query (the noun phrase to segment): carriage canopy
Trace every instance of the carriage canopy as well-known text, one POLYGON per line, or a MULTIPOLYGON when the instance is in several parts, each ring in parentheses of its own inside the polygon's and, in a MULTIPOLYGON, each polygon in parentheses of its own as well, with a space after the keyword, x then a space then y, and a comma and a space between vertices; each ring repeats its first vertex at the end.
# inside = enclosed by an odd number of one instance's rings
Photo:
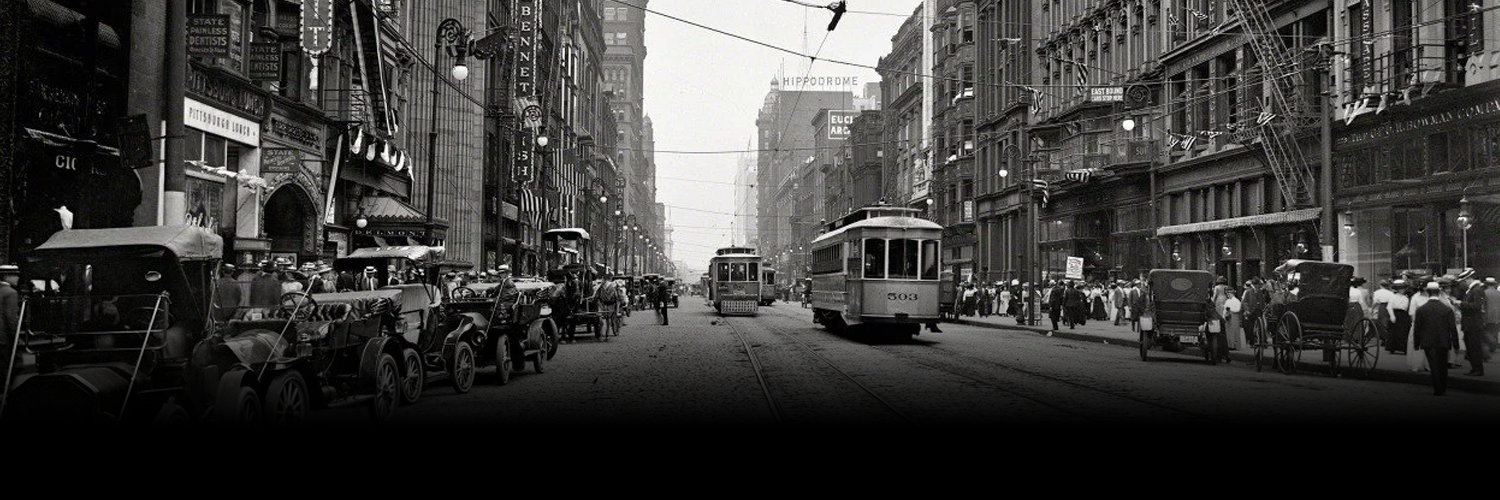
POLYGON ((1298 287, 1297 294, 1298 298, 1315 297, 1336 298, 1342 300, 1348 300, 1350 283, 1354 269, 1352 265, 1320 261, 1298 260, 1288 260, 1276 269, 1276 272, 1298 287))
POLYGON ((223 238, 206 228, 195 226, 144 226, 119 228, 62 230, 52 235, 46 242, 32 250, 31 255, 39 256, 67 254, 77 250, 94 251, 107 248, 137 248, 149 251, 166 250, 181 260, 214 260, 223 258, 223 238))

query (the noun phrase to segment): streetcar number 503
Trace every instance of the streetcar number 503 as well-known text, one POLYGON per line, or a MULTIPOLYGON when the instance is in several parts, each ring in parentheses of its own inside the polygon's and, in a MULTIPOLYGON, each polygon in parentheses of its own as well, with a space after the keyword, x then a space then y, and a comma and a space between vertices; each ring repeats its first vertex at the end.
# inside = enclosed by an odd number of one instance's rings
POLYGON ((918 294, 912 293, 888 293, 887 296, 888 300, 892 300, 913 301, 918 300, 918 294))

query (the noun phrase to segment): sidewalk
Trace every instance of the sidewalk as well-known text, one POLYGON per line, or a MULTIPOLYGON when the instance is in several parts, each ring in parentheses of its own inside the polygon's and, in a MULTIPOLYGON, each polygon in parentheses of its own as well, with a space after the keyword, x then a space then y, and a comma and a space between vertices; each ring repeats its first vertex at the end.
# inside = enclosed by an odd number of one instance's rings
MULTIPOLYGON (((1139 335, 1126 324, 1114 325, 1109 321, 1090 321, 1073 329, 1061 324, 1060 330, 1052 333, 1052 337, 1117 345, 1134 350, 1139 348, 1139 335)), ((1405 355, 1387 353, 1383 348, 1374 368, 1366 379, 1431 386, 1430 374, 1413 372, 1407 369, 1405 355)), ((1448 385, 1450 389, 1500 395, 1500 362, 1487 363, 1484 377, 1473 377, 1462 375, 1469 369, 1467 360, 1461 359, 1462 368, 1449 370, 1448 385)), ((988 328, 1035 332, 1044 336, 1050 332, 1050 319, 1043 315, 1038 326, 1019 325, 1014 317, 999 317, 960 316, 958 320, 944 320, 950 323, 988 328)), ((1288 376, 1328 376, 1328 365, 1322 361, 1321 351, 1304 351, 1295 373, 1288 376)), ((1246 346, 1230 351, 1231 367, 1254 370, 1254 348, 1246 346)), ((1153 346, 1148 356, 1195 356, 1201 359, 1201 352, 1197 346, 1188 346, 1182 353, 1170 353, 1153 346)), ((1277 373, 1274 367, 1269 365, 1272 354, 1268 348, 1263 361, 1263 372, 1277 373)), ((1344 366, 1340 366, 1340 376, 1352 376, 1344 366)))

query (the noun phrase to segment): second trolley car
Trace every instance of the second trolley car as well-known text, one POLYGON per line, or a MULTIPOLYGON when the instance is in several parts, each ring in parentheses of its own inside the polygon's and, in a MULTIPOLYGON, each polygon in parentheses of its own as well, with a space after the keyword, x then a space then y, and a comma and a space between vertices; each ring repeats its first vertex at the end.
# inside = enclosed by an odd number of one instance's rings
POLYGON ((761 297, 761 270, 762 258, 753 248, 747 247, 732 246, 719 249, 709 262, 711 282, 710 287, 710 302, 720 315, 757 315, 761 297))
POLYGON ((777 298, 776 282, 777 274, 776 270, 766 267, 762 267, 761 272, 760 306, 773 306, 777 298))
POLYGON ((859 209, 827 225, 825 232, 812 242, 812 289, 811 298, 815 322, 835 331, 858 325, 865 325, 910 336, 919 334, 924 323, 932 332, 938 332, 942 225, 919 217, 921 210, 881 205, 859 209))

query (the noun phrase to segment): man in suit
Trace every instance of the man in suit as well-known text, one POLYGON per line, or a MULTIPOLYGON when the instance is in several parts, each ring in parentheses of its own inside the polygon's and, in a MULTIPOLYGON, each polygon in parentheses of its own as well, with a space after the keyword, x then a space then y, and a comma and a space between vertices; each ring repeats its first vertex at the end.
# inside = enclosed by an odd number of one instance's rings
POLYGON ((1064 318, 1064 306, 1066 293, 1066 289, 1062 283, 1053 282, 1047 297, 1047 305, 1049 309, 1049 317, 1053 327, 1053 331, 1059 330, 1059 320, 1064 318))
POLYGON ((367 266, 356 284, 356 290, 362 291, 366 291, 379 289, 381 285, 378 279, 376 267, 371 266, 367 266))
POLYGON ((273 263, 263 263, 260 274, 251 283, 249 305, 257 307, 274 307, 279 305, 282 292, 282 283, 276 276, 278 270, 273 263))
POLYGON ((0 361, 0 379, 4 379, 4 375, 9 373, 10 367, 11 342, 15 339, 17 330, 19 326, 20 304, 20 294, 17 288, 20 281, 20 271, 16 265, 0 265, 0 330, 0 347, 4 352, 4 361, 0 361))
POLYGON ((1087 300, 1085 295, 1077 283, 1070 282, 1064 291, 1064 313, 1068 326, 1072 329, 1085 322, 1087 306, 1087 300))
POLYGON ((226 321, 230 319, 236 308, 240 306, 242 293, 240 281, 233 278, 236 269, 234 265, 226 263, 221 266, 220 274, 215 283, 214 316, 217 321, 226 321))
MULTIPOLYGON (((1443 300, 1427 300, 1414 314, 1414 327, 1416 347, 1422 349, 1428 360, 1435 395, 1443 395, 1446 389, 1448 365, 1448 350, 1452 347, 1451 338, 1452 332, 1457 329, 1456 314, 1443 300)), ((1431 299, 1436 299, 1441 293, 1441 287, 1436 281, 1428 283, 1423 293, 1431 299)))
POLYGON ((1464 374, 1468 376, 1484 376, 1483 370, 1485 351, 1483 344, 1486 310, 1486 300, 1484 283, 1472 278, 1473 270, 1468 268, 1462 275, 1467 288, 1460 303, 1461 317, 1461 325, 1465 355, 1472 369, 1464 374))
POLYGON ((330 279, 333 269, 325 264, 315 266, 310 276, 307 288, 308 294, 315 294, 330 293, 334 291, 332 288, 333 283, 330 279))

